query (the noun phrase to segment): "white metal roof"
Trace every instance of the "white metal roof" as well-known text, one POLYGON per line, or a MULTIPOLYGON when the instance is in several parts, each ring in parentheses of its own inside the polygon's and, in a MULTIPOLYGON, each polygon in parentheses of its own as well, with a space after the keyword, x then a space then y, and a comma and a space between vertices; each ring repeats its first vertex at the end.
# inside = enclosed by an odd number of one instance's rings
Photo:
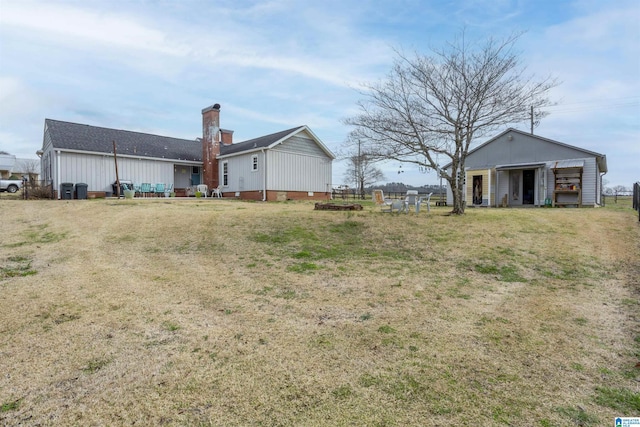
POLYGON ((495 169, 498 170, 504 170, 527 169, 533 169, 541 167, 546 165, 546 163, 542 162, 539 162, 535 163, 528 163, 512 164, 500 165, 496 165, 495 169))
POLYGON ((558 169, 579 168, 583 168, 584 166, 584 160, 568 159, 570 160, 562 160, 554 162, 553 166, 553 169, 558 169))

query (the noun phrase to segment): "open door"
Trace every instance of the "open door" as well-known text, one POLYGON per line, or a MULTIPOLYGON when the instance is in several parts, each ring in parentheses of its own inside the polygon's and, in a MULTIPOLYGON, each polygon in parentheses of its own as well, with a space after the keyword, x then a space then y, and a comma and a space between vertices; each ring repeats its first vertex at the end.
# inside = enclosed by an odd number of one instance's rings
POLYGON ((523 170, 523 180, 522 203, 525 205, 531 205, 535 204, 535 170, 532 169, 528 170, 523 170))
POLYGON ((482 195, 483 181, 483 176, 481 175, 474 175, 473 178, 473 199, 472 201, 473 205, 482 205, 483 193, 482 195))

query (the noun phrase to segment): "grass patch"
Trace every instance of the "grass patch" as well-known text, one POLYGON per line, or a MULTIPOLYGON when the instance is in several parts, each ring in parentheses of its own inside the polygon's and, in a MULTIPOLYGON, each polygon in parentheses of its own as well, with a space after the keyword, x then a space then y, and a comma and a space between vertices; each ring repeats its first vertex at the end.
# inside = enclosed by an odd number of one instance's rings
POLYGON ((98 359, 93 359, 86 363, 88 364, 82 368, 83 372, 91 374, 95 373, 103 368, 108 365, 111 361, 107 359, 102 359, 96 358, 98 359))
POLYGON ((20 407, 21 398, 17 400, 14 400, 16 401, 2 403, 2 405, 0 405, 0 412, 6 412, 16 410, 20 407))
POLYGON ((367 224, 357 220, 347 219, 347 220, 326 225, 320 224, 312 228, 306 228, 295 225, 290 228, 274 230, 266 232, 257 232, 251 235, 250 240, 269 246, 269 253, 297 260, 307 260, 306 262, 293 265, 288 267, 289 271, 301 273, 309 273, 320 268, 312 262, 322 260, 334 262, 340 262, 348 259, 352 261, 360 259, 380 258, 394 260, 404 260, 420 258, 420 254, 402 247, 404 242, 394 243, 390 249, 384 240, 374 239, 366 234, 369 228, 367 224))
POLYGON ((354 394, 354 392, 351 387, 352 386, 347 385, 343 385, 331 391, 331 393, 334 397, 339 400, 343 400, 348 398, 354 394))
POLYGON ((620 388, 598 387, 596 391, 595 401, 600 405, 611 408, 624 415, 630 415, 637 416, 640 412, 640 393, 631 391, 627 389, 620 388))
POLYGON ((44 244, 60 242, 66 238, 68 234, 67 232, 54 232, 45 230, 49 227, 49 224, 43 224, 30 227, 22 233, 24 240, 15 243, 5 244, 4 246, 8 248, 13 248, 33 244, 44 244))
POLYGON ((3 266, 0 266, 0 279, 6 278, 19 277, 25 277, 37 274, 36 270, 32 268, 32 259, 24 256, 9 256, 6 260, 3 266))
POLYGON ((600 425, 600 421, 598 417, 589 414, 580 408, 568 407, 560 407, 556 409, 558 413, 571 420, 574 425, 582 426, 586 427, 594 425, 595 426, 600 425))
POLYGON ((281 289, 275 296, 282 299, 289 300, 294 299, 299 297, 298 293, 293 289, 287 289, 281 289))
POLYGON ((396 330, 390 326, 388 325, 383 325, 378 328, 378 332, 386 334, 391 334, 396 332, 396 330))
POLYGON ((501 266, 481 264, 476 264, 474 269, 478 272, 482 274, 487 274, 496 275, 499 281, 508 282, 526 282, 527 280, 518 274, 518 269, 516 266, 512 265, 501 266))
POLYGON ((287 267, 287 270, 290 271, 298 273, 307 273, 312 272, 319 269, 320 268, 317 264, 310 262, 301 262, 303 263, 299 263, 291 265, 287 267))
POLYGON ((368 312, 360 316, 360 320, 362 321, 366 321, 371 319, 373 317, 371 313, 368 312))
POLYGON ((162 326, 165 330, 170 332, 174 332, 180 329, 180 327, 177 323, 170 321, 164 321, 162 324, 162 326))

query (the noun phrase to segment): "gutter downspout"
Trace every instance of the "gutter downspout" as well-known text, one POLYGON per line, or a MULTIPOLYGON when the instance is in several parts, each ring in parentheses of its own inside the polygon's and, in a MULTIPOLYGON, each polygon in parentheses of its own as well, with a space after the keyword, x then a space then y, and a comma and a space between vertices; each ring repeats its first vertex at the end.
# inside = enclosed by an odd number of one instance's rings
POLYGON ((61 154, 60 150, 57 150, 53 152, 56 153, 56 183, 54 187, 58 189, 57 192, 57 199, 60 200, 61 198, 60 189, 59 189, 61 177, 60 162, 60 158, 61 154))
POLYGON ((267 181, 266 183, 267 177, 267 163, 266 152, 264 148, 261 149, 263 156, 263 164, 264 162, 263 169, 263 197, 262 202, 267 201, 267 192, 266 194, 267 188, 267 181))
MULTIPOLYGON (((600 191, 598 195, 598 202, 599 200, 598 206, 604 206, 602 198, 602 195, 604 190, 602 185, 604 174, 605 176, 607 172, 600 172, 600 178, 599 176, 600 181, 599 185, 600 189, 600 191)), ((596 182, 596 192, 597 190, 598 185, 596 182)))

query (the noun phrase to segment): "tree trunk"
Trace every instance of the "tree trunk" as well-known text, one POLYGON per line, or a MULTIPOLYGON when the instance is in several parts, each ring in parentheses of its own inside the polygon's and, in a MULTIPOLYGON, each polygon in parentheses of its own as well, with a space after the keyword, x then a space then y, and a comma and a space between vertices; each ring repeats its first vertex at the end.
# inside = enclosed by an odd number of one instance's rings
POLYGON ((463 187, 462 183, 458 183, 452 190, 453 198, 453 209, 450 214, 460 215, 464 214, 465 208, 465 203, 463 199, 463 187))
POLYGON ((458 179, 458 174, 453 172, 451 178, 446 178, 448 182, 452 192, 453 200, 453 205, 451 213, 453 215, 460 215, 464 214, 465 208, 465 203, 463 199, 464 191, 464 181, 458 179))

